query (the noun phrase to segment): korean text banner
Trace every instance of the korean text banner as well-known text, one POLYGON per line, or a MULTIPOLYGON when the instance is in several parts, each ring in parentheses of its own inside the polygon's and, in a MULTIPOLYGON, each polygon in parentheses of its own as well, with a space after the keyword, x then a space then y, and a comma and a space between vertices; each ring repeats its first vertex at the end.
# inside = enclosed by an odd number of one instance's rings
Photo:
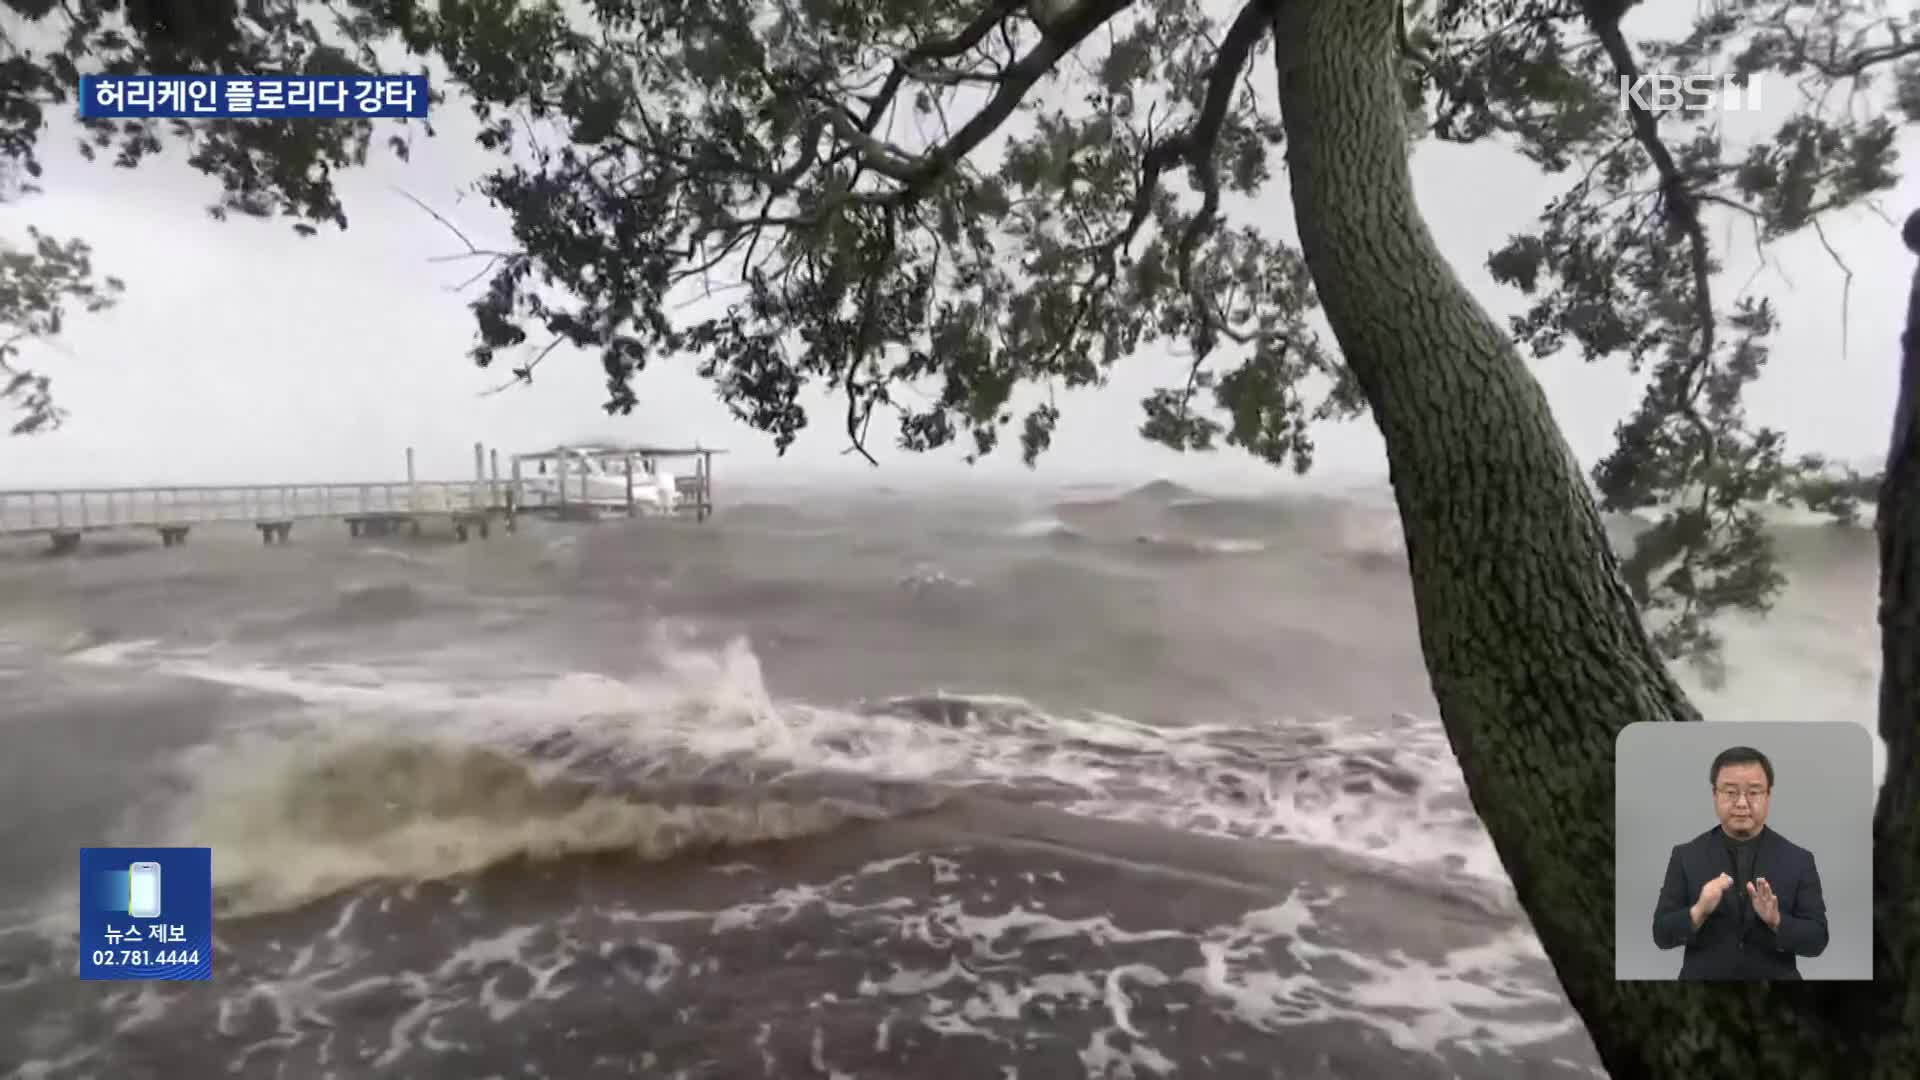
POLYGON ((101 847, 80 849, 80 978, 94 980, 208 980, 211 975, 212 943, 212 884, 210 847, 101 847))
POLYGON ((426 76, 134 76, 86 75, 81 77, 80 112, 87 119, 134 118, 426 118, 429 95, 426 76))

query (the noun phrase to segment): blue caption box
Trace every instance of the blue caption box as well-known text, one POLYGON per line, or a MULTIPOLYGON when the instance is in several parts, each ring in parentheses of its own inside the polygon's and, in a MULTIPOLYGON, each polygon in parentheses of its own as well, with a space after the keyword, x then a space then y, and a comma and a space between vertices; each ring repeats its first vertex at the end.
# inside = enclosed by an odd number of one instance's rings
POLYGON ((211 849, 203 847, 105 847, 80 849, 80 977, 85 980, 153 980, 198 981, 211 978, 212 940, 212 894, 211 849))
POLYGON ((429 96, 427 76, 154 76, 82 75, 79 112, 86 119, 153 118, 426 118, 429 96))

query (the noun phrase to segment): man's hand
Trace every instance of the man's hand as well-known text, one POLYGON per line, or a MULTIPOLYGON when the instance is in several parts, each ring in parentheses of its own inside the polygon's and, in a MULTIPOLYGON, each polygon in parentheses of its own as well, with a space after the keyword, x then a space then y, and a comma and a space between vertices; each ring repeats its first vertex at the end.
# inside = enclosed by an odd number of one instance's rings
POLYGON ((1780 912, 1778 899, 1765 878, 1758 878, 1755 882, 1748 882, 1747 889, 1755 913, 1771 930, 1777 930, 1780 922, 1780 912))
POLYGON ((1717 909, 1725 891, 1733 885, 1733 878, 1725 872, 1703 885, 1696 901, 1690 909, 1691 923, 1697 929, 1713 911, 1717 909))

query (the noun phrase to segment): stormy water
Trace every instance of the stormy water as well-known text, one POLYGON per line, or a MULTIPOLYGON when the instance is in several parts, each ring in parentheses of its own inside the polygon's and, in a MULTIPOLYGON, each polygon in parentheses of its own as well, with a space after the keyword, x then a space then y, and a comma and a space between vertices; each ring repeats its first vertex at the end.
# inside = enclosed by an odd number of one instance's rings
MULTIPOLYGON (((442 537, 349 540, 340 525, 302 524, 288 546, 263 547, 251 532, 198 531, 184 549, 104 534, 64 559, 25 543, 0 552, 0 1074, 24 1078, 683 1077, 1572 1077, 1598 1074, 1590 1042, 1570 1012, 1469 803, 1424 680, 1396 518, 1382 489, 1221 498, 1157 482, 1141 488, 966 496, 738 491, 712 522, 543 523, 467 545, 442 537), (101 843, 211 845, 218 907, 213 980, 187 984, 83 983, 76 978, 75 848, 101 843)), ((1713 718, 1867 721, 1875 678, 1871 539, 1861 532, 1791 524, 1780 531, 1794 588, 1766 622, 1733 626, 1728 688, 1699 698, 1713 718)))

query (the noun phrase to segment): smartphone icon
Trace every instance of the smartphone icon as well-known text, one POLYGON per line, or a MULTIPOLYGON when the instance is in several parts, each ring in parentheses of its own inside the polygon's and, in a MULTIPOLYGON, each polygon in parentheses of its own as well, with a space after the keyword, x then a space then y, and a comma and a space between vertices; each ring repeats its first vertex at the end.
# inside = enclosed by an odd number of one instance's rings
POLYGON ((128 872, 129 889, 128 914, 135 918, 157 918, 161 912, 161 865, 155 862, 135 862, 130 865, 128 872))

